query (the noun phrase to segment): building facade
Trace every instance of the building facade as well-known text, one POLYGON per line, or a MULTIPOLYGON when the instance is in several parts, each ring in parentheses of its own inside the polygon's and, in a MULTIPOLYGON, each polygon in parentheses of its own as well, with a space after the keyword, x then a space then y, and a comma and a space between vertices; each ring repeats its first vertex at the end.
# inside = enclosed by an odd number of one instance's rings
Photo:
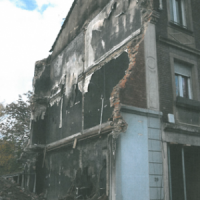
POLYGON ((35 190, 38 194, 43 192, 48 200, 64 199, 117 200, 143 199, 156 200, 173 200, 177 199, 196 200, 200 197, 200 97, 200 33, 200 14, 198 10, 200 6, 200 1, 196 0, 89 0, 85 1, 75 0, 52 47, 50 57, 36 62, 33 81, 34 93, 31 123, 31 141, 28 150, 33 159, 28 164, 27 171, 34 171, 35 176, 29 177, 27 183, 35 182, 35 190))

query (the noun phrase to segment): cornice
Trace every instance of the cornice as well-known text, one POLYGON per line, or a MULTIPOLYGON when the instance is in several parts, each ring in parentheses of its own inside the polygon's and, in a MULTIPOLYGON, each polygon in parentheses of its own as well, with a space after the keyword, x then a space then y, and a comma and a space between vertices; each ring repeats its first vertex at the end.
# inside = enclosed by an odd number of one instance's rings
POLYGON ((156 24, 157 23, 160 16, 159 12, 155 11, 154 9, 151 16, 151 20, 149 21, 153 24, 156 24))
POLYGON ((198 56, 200 56, 200 50, 193 48, 187 46, 182 44, 170 39, 159 36, 159 41, 166 44, 176 48, 180 49, 189 53, 194 54, 198 56))

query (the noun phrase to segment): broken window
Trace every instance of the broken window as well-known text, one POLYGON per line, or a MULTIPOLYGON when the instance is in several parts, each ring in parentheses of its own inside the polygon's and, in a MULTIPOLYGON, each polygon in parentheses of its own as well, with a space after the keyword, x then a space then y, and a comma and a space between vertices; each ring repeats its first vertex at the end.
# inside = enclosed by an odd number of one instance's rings
POLYGON ((176 96, 179 96, 187 98, 192 99, 191 81, 191 67, 181 62, 176 61, 174 62, 175 74, 175 82, 176 92, 176 96))
POLYGON ((200 147, 191 147, 180 145, 176 145, 172 144, 174 145, 168 145, 168 154, 169 176, 169 182, 170 196, 170 200, 199 200, 200 198, 200 147))

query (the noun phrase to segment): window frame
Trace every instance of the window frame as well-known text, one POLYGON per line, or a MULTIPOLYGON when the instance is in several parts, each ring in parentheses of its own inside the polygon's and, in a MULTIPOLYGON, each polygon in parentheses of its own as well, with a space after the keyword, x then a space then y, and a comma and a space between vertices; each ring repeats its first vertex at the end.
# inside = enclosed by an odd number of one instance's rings
MULTIPOLYGON (((179 196, 181 192, 183 197, 182 199, 185 200, 191 199, 191 194, 195 194, 191 190, 191 189, 188 185, 190 185, 191 179, 188 179, 188 174, 190 174, 190 170, 191 168, 188 169, 188 165, 193 165, 189 162, 192 160, 187 158, 192 158, 193 162, 200 162, 194 157, 197 157, 197 153, 199 155, 200 150, 200 146, 191 145, 178 143, 169 143, 168 141, 167 146, 167 152, 165 152, 167 155, 167 159, 168 175, 167 173, 168 178, 169 200, 173 200, 177 198, 173 198, 173 192, 175 191, 172 184, 173 180, 172 179, 178 180, 179 184, 178 186, 180 189, 180 185, 182 185, 182 191, 178 190, 179 196), (180 166, 179 164, 180 170, 179 169, 180 174, 178 176, 176 173, 172 173, 172 167, 176 165, 172 165, 171 161, 173 160, 173 156, 172 155, 173 153, 177 153, 179 151, 174 152, 174 149, 171 153, 171 151, 174 147, 178 148, 180 150, 178 158, 176 156, 176 161, 179 159, 178 163, 182 165, 180 166), (196 154, 194 153, 197 152, 196 154)), ((191 188, 195 190, 195 193, 199 193, 195 188, 191 188)), ((199 180, 198 178, 198 182, 200 182, 199 180)), ((176 188, 176 184, 174 184, 175 186, 176 188)))
POLYGON ((186 17, 185 8, 186 4, 185 6, 185 1, 183 0, 170 0, 170 18, 172 22, 176 24, 185 28, 187 27, 186 17))
POLYGON ((185 63, 181 63, 181 65, 180 62, 176 60, 174 60, 174 69, 177 62, 177 64, 178 64, 183 66, 183 71, 184 69, 184 68, 188 68, 190 72, 190 74, 186 74, 182 72, 177 72, 175 68, 174 72, 175 84, 176 92, 176 96, 185 97, 183 98, 193 99, 192 90, 192 66, 185 63), (186 80, 186 96, 184 93, 183 81, 184 77, 186 80), (178 78, 178 82, 176 82, 176 77, 178 78), (177 92, 177 84, 178 86, 178 95, 177 92))
POLYGON ((182 15, 183 21, 183 25, 179 24, 177 21, 177 14, 175 20, 174 18, 174 14, 172 13, 177 13, 176 10, 176 0, 168 0, 167 2, 168 18, 169 24, 180 28, 183 30, 193 31, 192 15, 191 6, 191 0, 181 0, 182 15))
MULTIPOLYGON (((181 97, 182 98, 186 100, 191 102, 191 105, 193 101, 200 101, 199 81, 198 76, 197 64, 197 60, 196 56, 191 55, 185 52, 179 51, 173 48, 169 48, 171 52, 169 53, 170 59, 171 78, 171 85, 173 94, 172 94, 174 102, 173 105, 173 113, 175 117, 175 123, 180 124, 185 124, 184 122, 180 121, 178 114, 179 110, 179 106, 177 104, 177 99, 175 81, 175 68, 174 64, 175 60, 181 61, 187 65, 191 66, 191 79, 192 77, 191 85, 192 95, 192 99, 181 97)), ((188 124, 187 122, 186 124, 188 124)), ((191 125, 190 123, 189 125, 191 125)), ((194 126, 196 126, 195 124, 194 126)))
MULTIPOLYGON (((171 69, 172 83, 173 93, 174 101, 176 101, 176 96, 177 98, 176 92, 175 75, 175 62, 178 61, 179 61, 191 67, 191 72, 190 85, 191 95, 191 99, 194 100, 200 101, 199 83, 198 77, 197 64, 196 59, 191 58, 191 56, 187 56, 182 53, 180 51, 179 55, 174 53, 170 53, 170 61, 171 69), (180 55, 182 54, 182 56, 180 55)), ((175 107, 177 106, 174 106, 174 111, 176 110, 175 107)))
POLYGON ((187 98, 192 99, 191 83, 190 79, 192 79, 188 76, 186 76, 176 73, 175 74, 175 82, 176 92, 176 96, 184 97, 187 98), (186 90, 185 88, 184 90, 183 83, 184 81, 182 80, 186 79, 186 90), (176 80, 177 78, 177 82, 176 80), (185 90, 185 92, 183 91, 185 90))

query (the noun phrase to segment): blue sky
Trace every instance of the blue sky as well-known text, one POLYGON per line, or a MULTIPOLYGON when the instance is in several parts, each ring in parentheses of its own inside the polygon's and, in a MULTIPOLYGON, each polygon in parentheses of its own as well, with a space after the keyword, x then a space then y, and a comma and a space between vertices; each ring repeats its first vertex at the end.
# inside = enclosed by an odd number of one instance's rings
POLYGON ((35 10, 38 6, 36 1, 34 0, 20 0, 22 1, 9 0, 16 5, 17 7, 27 10, 31 10, 29 11, 35 10))
POLYGON ((14 3, 16 7, 26 10, 31 11, 37 10, 38 12, 43 13, 49 6, 53 6, 49 3, 47 4, 43 4, 41 8, 38 8, 38 5, 36 0, 17 0, 19 1, 14 0, 10 0, 11 3, 12 1, 13 5, 14 3))
POLYGON ((9 103, 18 99, 18 95, 27 92, 28 90, 32 90, 32 78, 33 80, 35 62, 43 59, 49 56, 49 52, 58 34, 64 19, 65 18, 72 4, 73 0, 0 0, 0 22, 1 26, 0 49, 1 60, 0 69, 1 70, 0 77, 0 102, 9 103))

